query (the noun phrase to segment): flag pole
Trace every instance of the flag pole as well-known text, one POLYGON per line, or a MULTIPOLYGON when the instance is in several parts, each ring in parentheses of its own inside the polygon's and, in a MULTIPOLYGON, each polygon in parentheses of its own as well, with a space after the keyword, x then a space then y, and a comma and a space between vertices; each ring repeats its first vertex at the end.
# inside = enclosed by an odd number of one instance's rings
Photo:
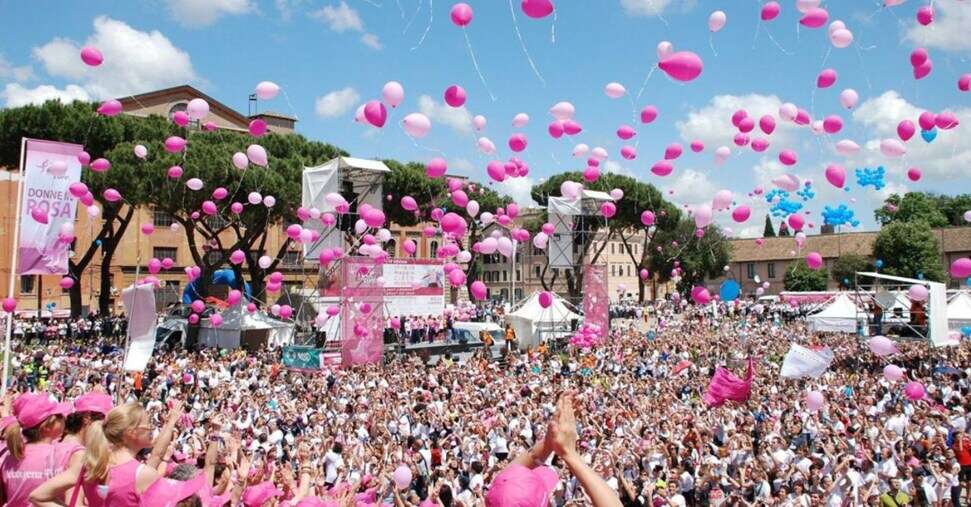
MULTIPOLYGON (((11 265, 8 283, 8 297, 14 298, 17 264, 19 249, 19 238, 21 221, 23 184, 25 179, 26 163, 26 138, 22 138, 21 146, 20 169, 18 176, 18 186, 14 233, 12 239, 11 265)), ((12 325, 16 309, 7 315, 3 354, 4 360, 2 370, 2 386, 0 386, 0 395, 6 395, 7 389, 10 360, 12 325)))

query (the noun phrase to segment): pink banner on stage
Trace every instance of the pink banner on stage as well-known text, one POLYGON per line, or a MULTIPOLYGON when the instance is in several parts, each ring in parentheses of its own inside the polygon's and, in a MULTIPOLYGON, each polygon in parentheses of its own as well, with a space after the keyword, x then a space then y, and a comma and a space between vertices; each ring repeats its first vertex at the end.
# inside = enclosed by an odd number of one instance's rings
POLYGON ((347 257, 341 261, 342 279, 346 281, 341 292, 342 301, 341 308, 341 360, 343 365, 380 364, 383 351, 383 335, 385 327, 383 273, 383 265, 369 258, 357 257, 347 257))
POLYGON ((27 139, 25 143, 21 176, 23 180, 23 195, 21 204, 20 231, 18 242, 18 274, 25 275, 67 274, 70 242, 61 237, 61 226, 75 221, 77 201, 69 192, 68 187, 81 179, 81 165, 77 157, 84 147, 80 145, 40 140, 27 139))
POLYGON ((599 338, 602 340, 606 338, 609 331, 609 301, 607 281, 607 270, 605 265, 585 265, 583 286, 584 294, 583 304, 584 320, 585 324, 596 326, 599 331, 599 338))

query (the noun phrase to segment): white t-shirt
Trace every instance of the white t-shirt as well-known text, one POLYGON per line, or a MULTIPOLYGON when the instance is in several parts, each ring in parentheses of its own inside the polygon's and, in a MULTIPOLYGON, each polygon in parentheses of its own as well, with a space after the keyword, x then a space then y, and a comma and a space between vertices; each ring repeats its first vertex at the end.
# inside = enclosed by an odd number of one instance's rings
POLYGON ((330 451, 325 454, 325 482, 331 484, 336 483, 337 477, 337 470, 343 466, 343 460, 340 454, 338 454, 332 451, 330 451))

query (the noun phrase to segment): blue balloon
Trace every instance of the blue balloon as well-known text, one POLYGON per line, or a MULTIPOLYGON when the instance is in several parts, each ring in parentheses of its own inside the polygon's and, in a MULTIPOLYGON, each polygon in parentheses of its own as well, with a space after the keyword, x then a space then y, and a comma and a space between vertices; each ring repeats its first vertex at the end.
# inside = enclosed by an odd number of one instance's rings
POLYGON ((719 294, 720 298, 724 301, 732 301, 738 298, 740 291, 740 285, 734 280, 726 280, 720 285, 719 294))
POLYGON ((933 128, 930 130, 921 130, 921 136, 926 143, 931 143, 936 138, 937 134, 937 128, 933 128))
POLYGON ((95 244, 100 247, 102 244, 102 240, 99 239, 95 241, 95 244))
POLYGON ((966 285, 971 286, 971 277, 968 277, 966 280, 966 285))
POLYGON ((966 336, 971 336, 971 326, 963 326, 961 329, 962 334, 966 336))
POLYGON ((918 272, 917 277, 919 280, 923 280, 924 279, 924 275, 923 273, 919 273, 918 272))
POLYGON ((882 260, 883 259, 877 259, 875 262, 875 266, 879 269, 883 267, 884 263, 882 260))

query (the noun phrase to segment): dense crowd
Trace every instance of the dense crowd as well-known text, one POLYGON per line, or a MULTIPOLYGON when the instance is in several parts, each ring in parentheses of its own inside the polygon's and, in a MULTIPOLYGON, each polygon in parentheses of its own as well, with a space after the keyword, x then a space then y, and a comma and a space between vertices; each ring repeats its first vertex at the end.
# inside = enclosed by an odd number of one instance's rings
POLYGON ((753 304, 713 309, 667 303, 645 308, 652 329, 616 321, 607 343, 593 350, 513 352, 501 363, 482 353, 464 362, 440 361, 432 368, 408 357, 382 365, 308 373, 283 369, 276 352, 215 351, 158 353, 144 373, 124 376, 118 371, 121 350, 107 345, 61 340, 42 345, 17 342, 10 390, 21 394, 7 398, 3 422, 7 442, 0 471, 8 505, 139 505, 157 499, 156 505, 392 505, 400 506, 557 505, 743 506, 962 505, 971 486, 971 440, 967 435, 971 346, 933 349, 924 342, 900 342, 900 352, 888 358, 875 357, 858 336, 810 333, 798 313, 753 304), (752 394, 746 402, 709 408, 702 397, 717 365, 742 375, 749 357, 756 363, 752 394), (779 367, 791 343, 832 349, 836 358, 822 377, 799 380, 780 378, 779 367), (926 399, 911 402, 903 393, 904 381, 890 382, 881 373, 889 361, 926 388, 926 399), (23 364, 43 364, 49 370, 43 384, 26 379, 23 364), (823 393, 826 404, 814 411, 805 400, 809 389, 823 393))

